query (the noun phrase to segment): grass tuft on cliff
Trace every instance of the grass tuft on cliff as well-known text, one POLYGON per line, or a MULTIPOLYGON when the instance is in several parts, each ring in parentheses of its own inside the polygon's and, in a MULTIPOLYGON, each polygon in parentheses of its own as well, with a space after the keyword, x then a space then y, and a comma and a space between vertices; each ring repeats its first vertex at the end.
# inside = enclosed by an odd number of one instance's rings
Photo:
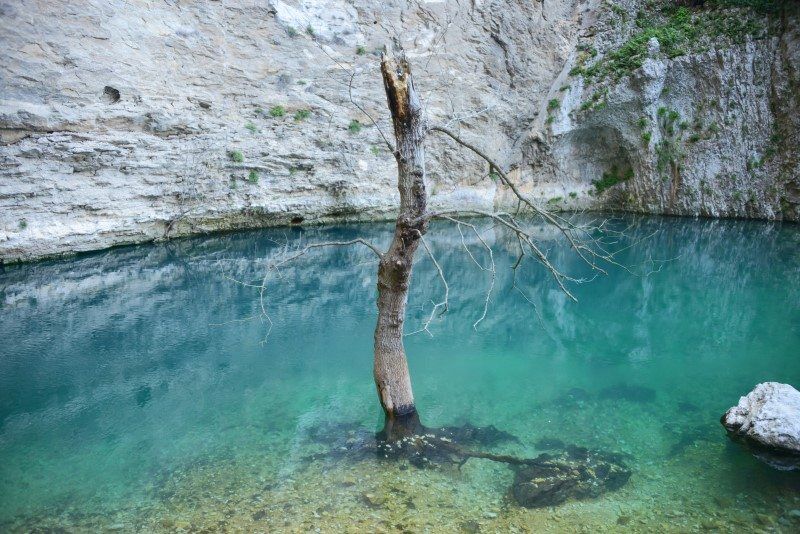
POLYGON ((600 180, 593 180, 592 183, 594 186, 594 193, 598 196, 610 188, 618 184, 632 179, 634 175, 633 170, 629 168, 625 171, 620 171, 616 166, 612 166, 610 170, 603 173, 600 180))
POLYGON ((360 133, 362 128, 362 124, 356 119, 352 119, 348 126, 348 131, 352 134, 356 134, 360 133))
POLYGON ((304 120, 311 116, 311 111, 307 109, 300 109, 295 112, 294 116, 294 120, 299 122, 304 120))

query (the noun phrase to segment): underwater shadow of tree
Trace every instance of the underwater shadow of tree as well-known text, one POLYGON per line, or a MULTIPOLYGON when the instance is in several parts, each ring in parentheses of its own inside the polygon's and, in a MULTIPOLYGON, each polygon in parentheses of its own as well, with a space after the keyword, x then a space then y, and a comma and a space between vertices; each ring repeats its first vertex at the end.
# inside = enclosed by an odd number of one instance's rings
POLYGON ((402 423, 404 427, 413 429, 401 435, 391 431, 388 426, 376 433, 356 423, 328 423, 316 427, 307 434, 308 440, 325 446, 328 451, 304 457, 303 467, 319 461, 352 462, 374 461, 383 462, 400 462, 401 468, 440 469, 449 466, 459 469, 470 459, 484 459, 508 465, 515 473, 509 494, 518 505, 530 508, 554 506, 571 499, 578 500, 595 498, 608 491, 613 491, 625 486, 632 473, 626 465, 624 455, 553 442, 548 446, 554 453, 543 453, 534 458, 526 458, 489 452, 485 449, 506 443, 521 443, 518 438, 493 426, 477 427, 469 423, 463 425, 437 428, 424 427, 416 417, 414 421, 402 423))

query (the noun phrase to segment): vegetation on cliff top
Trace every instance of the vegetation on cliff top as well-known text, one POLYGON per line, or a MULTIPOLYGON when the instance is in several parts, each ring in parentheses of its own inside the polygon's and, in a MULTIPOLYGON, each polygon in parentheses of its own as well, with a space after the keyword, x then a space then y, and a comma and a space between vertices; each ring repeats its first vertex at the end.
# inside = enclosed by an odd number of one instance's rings
MULTIPOLYGON (((657 39, 659 46, 659 54, 672 58, 695 52, 701 52, 715 46, 742 43, 749 37, 755 39, 764 38, 772 32, 775 18, 770 16, 786 9, 795 9, 789 0, 707 0, 702 6, 693 8, 681 5, 674 0, 650 0, 636 14, 627 39, 598 57, 597 49, 580 44, 576 66, 570 71, 571 75, 582 75, 590 82, 597 82, 609 78, 617 80, 639 68, 648 56, 650 39, 657 39)), ((620 23, 627 24, 628 16, 624 10, 615 9, 613 4, 609 14, 612 24, 620 23)))

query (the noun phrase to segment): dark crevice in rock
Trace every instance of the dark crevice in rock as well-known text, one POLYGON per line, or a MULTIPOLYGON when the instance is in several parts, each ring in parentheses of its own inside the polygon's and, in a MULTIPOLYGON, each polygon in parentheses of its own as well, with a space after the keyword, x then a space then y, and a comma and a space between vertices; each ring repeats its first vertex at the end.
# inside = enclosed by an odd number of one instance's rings
POLYGON ((121 98, 121 94, 119 90, 111 86, 105 86, 103 91, 104 97, 106 101, 113 104, 119 102, 121 98))

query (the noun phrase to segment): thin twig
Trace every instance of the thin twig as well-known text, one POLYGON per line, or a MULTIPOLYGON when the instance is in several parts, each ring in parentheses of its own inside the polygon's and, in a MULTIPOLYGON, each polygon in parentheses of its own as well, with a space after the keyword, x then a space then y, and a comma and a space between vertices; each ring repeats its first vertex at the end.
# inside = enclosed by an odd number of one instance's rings
MULTIPOLYGON (((266 271, 260 283, 256 284, 244 282, 223 274, 223 277, 235 283, 245 287, 253 288, 258 290, 260 314, 257 316, 268 323, 268 330, 262 342, 266 342, 271 332, 273 326, 273 322, 267 310, 265 299, 267 288, 267 284, 270 273, 275 272, 279 278, 283 278, 280 268, 284 265, 307 254, 311 250, 318 248, 338 246, 348 246, 358 244, 362 245, 371 250, 379 259, 383 257, 383 254, 378 247, 363 238, 355 238, 355 239, 344 241, 331 241, 308 244, 297 252, 279 261, 267 265, 266 271)), ((243 320, 249 320, 249 318, 243 320)))
POLYGON ((407 336, 422 332, 426 332, 429 336, 434 337, 428 328, 435 317, 440 317, 448 311, 449 307, 449 285, 442 269, 429 246, 422 233, 417 230, 420 240, 437 270, 440 279, 444 288, 444 296, 443 300, 437 303, 432 301, 433 308, 429 317, 423 324, 422 328, 406 334, 407 336), (437 315, 436 313, 441 307, 441 312, 437 315))

